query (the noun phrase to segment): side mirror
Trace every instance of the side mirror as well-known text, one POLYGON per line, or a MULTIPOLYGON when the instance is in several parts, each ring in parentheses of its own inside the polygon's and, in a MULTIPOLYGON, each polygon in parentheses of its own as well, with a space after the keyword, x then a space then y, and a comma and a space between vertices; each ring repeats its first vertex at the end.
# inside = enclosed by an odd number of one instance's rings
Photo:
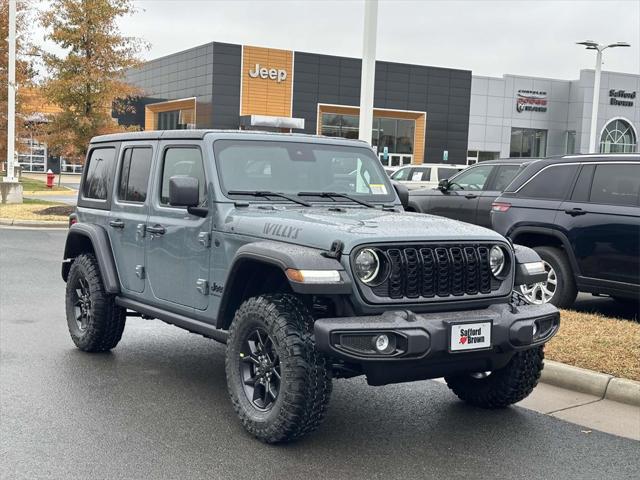
POLYGON ((206 217, 209 209, 199 207, 199 182, 196 178, 188 176, 172 176, 169 180, 169 204, 178 207, 187 207, 188 213, 201 217, 206 217))
POLYGON ((408 188, 404 185, 398 182, 392 181, 393 186, 399 198, 402 205, 405 210, 409 205, 409 192, 408 188))
POLYGON ((438 189, 444 192, 449 190, 450 186, 450 183, 448 179, 443 179, 439 181, 438 185, 438 189))
POLYGON ((169 204, 173 206, 186 207, 191 207, 199 205, 199 183, 197 178, 186 176, 172 176, 169 181, 169 204))

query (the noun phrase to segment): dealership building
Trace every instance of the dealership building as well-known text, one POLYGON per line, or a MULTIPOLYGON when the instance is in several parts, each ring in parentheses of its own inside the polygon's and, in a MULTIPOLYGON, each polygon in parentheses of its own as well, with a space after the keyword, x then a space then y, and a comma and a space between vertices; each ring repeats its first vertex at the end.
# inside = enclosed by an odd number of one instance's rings
MULTIPOLYGON (((577 81, 507 75, 500 78, 473 76, 471 71, 382 61, 376 61, 372 141, 383 163, 394 165, 444 162, 462 164, 502 157, 532 157, 588 152, 594 76, 593 70, 582 70, 577 81)), ((136 102, 135 114, 122 115, 117 119, 121 124, 136 125, 143 129, 186 129, 197 128, 270 130, 358 138, 361 65, 360 59, 286 50, 213 42, 146 62, 127 73, 127 79, 144 93, 136 102)), ((637 152, 640 127, 640 75, 602 72, 597 137, 600 150, 606 152, 637 152)))

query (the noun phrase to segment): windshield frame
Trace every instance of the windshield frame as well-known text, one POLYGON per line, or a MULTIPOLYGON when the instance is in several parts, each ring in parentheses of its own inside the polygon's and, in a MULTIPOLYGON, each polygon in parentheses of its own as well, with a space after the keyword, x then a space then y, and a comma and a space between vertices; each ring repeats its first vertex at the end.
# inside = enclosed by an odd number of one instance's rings
MULTIPOLYGON (((370 159, 386 189, 387 194, 361 194, 354 192, 338 192, 360 199, 369 203, 386 205, 400 203, 391 180, 373 150, 364 144, 346 144, 341 142, 321 141, 307 141, 295 138, 276 139, 252 138, 235 138, 217 138, 212 143, 213 157, 221 193, 228 199, 232 201, 244 201, 262 203, 277 203, 290 202, 284 199, 273 199, 258 197, 250 195, 233 195, 228 192, 238 189, 229 188, 225 183, 222 167, 222 161, 219 154, 220 144, 229 143, 236 144, 254 142, 263 144, 268 143, 289 148, 299 145, 306 145, 313 149, 326 150, 355 150, 363 152, 359 157, 366 157, 370 159)), ((315 203, 339 203, 353 206, 357 204, 347 198, 339 198, 305 197, 304 200, 315 203)), ((308 190, 308 188, 301 188, 295 192, 291 191, 281 192, 295 197, 299 193, 308 190)))

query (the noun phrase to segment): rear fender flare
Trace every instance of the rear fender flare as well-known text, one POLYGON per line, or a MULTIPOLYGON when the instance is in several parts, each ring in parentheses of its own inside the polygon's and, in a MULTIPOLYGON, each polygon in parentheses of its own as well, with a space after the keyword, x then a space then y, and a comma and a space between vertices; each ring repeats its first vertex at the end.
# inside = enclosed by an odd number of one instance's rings
POLYGON ((120 291, 120 283, 107 232, 100 225, 81 223, 76 223, 71 226, 68 233, 65 246, 62 269, 62 278, 66 282, 68 278, 70 268, 74 258, 83 253, 89 252, 94 254, 98 262, 106 293, 113 294, 118 294, 120 291))

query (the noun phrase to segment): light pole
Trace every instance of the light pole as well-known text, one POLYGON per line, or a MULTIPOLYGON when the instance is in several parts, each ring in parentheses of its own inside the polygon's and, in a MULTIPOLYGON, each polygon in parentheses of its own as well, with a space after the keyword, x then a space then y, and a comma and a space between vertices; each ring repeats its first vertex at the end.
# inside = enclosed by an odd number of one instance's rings
POLYGON ((361 79, 360 113, 359 118, 359 139, 364 140, 370 145, 372 141, 373 113, 373 102, 374 96, 375 74, 376 43, 377 37, 377 20, 378 0, 365 0, 363 51, 361 79))
POLYGON ((7 111, 8 115, 7 122, 7 155, 6 176, 2 181, 9 182, 15 182, 14 172, 15 150, 15 110, 16 86, 16 0, 9 0, 9 34, 7 39, 8 45, 8 107, 7 111))
POLYGON ((605 49, 617 47, 630 47, 630 44, 623 42, 618 42, 607 45, 603 45, 591 40, 586 40, 588 41, 577 42, 577 44, 585 46, 587 50, 597 50, 596 59, 593 98, 591 122, 590 130, 589 153, 598 153, 596 150, 596 133, 600 87, 602 60, 602 54, 605 49))

